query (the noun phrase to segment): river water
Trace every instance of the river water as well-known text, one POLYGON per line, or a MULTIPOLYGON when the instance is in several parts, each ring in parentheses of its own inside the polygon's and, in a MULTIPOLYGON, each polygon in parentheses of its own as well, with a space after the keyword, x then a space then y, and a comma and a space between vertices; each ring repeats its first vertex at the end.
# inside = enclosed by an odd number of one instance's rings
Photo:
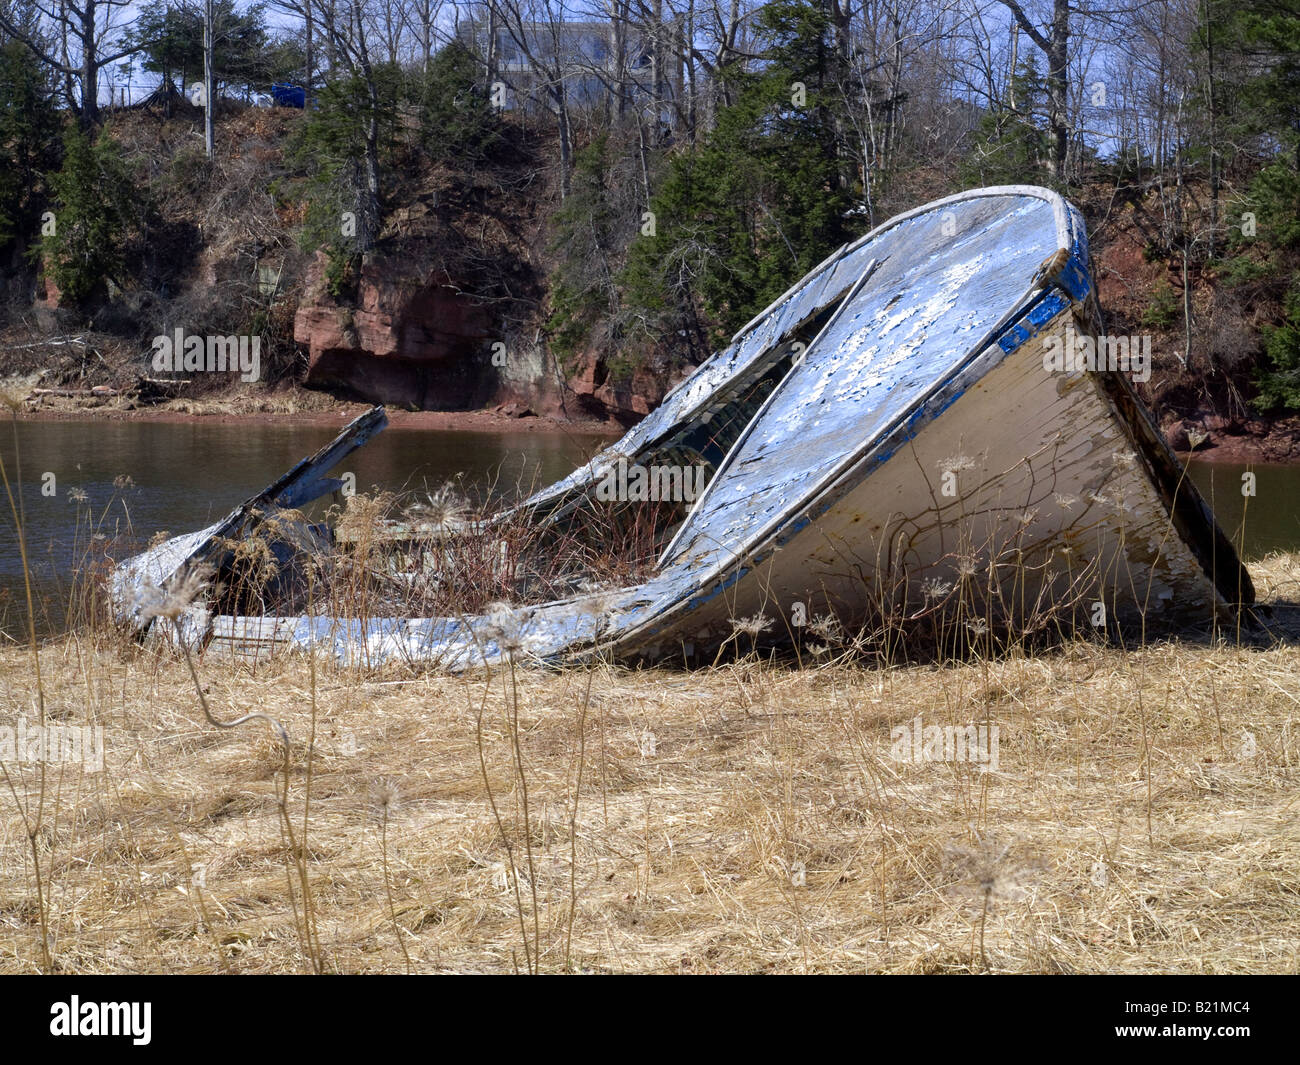
MULTIPOLYGON (((17 429, 26 540, 39 605, 36 613, 43 631, 60 627, 69 574, 93 546, 91 536, 126 537, 143 542, 162 529, 175 536, 210 525, 336 436, 338 428, 281 424, 213 424, 204 422, 19 421, 17 429), (114 487, 123 477, 132 480, 130 486, 114 487)), ((434 489, 461 476, 465 495, 523 496, 564 476, 608 442, 608 438, 589 434, 417 430, 390 427, 335 468, 334 476, 352 472, 359 493, 378 487, 400 491, 434 489)), ((25 624, 21 557, 9 502, 0 492, 0 633, 12 633, 25 624)), ((0 424, 0 453, 11 481, 16 477, 15 448, 11 426, 0 424)))
MULTIPOLYGON (((198 420, 189 422, 31 421, 17 423, 22 501, 42 630, 58 629, 69 574, 97 534, 147 539, 161 529, 176 535, 209 525, 328 441, 338 430, 327 427, 280 424, 214 424, 198 420), (115 489, 114 481, 130 477, 132 485, 115 489)), ((358 492, 377 486, 392 490, 435 488, 460 476, 466 492, 519 496, 564 476, 607 442, 607 438, 585 434, 444 431, 388 428, 334 471, 354 473, 358 492)), ((1300 550, 1300 466, 1250 466, 1196 461, 1189 474, 1210 501, 1225 531, 1250 559, 1277 550, 1300 550), (1243 475, 1254 473, 1253 496, 1243 495, 1243 475)), ((22 566, 8 501, 0 496, 0 633, 21 629, 22 566)), ((11 427, 0 426, 0 454, 12 482, 17 475, 11 427)))

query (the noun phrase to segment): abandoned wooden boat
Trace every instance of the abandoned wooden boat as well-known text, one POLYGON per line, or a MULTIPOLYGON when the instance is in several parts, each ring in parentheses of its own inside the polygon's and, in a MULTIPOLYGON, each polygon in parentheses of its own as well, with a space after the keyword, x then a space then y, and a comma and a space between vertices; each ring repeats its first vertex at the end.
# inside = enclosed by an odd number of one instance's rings
MULTIPOLYGON (((798 641, 806 625, 852 632, 904 621, 973 639, 994 631, 1031 631, 1055 624, 1164 626, 1236 611, 1254 601, 1250 577, 1126 379, 1151 349, 1106 335, 1090 272, 1083 218, 1056 193, 1037 187, 1009 186, 965 192, 900 215, 838 251, 738 333, 623 439, 559 483, 523 502, 514 513, 544 523, 575 520, 627 465, 705 470, 704 484, 646 580, 624 587, 464 617, 219 616, 193 638, 227 650, 258 653, 280 644, 324 648, 344 662, 373 664, 396 659, 460 668, 513 655, 547 662, 596 653, 625 658, 709 652, 747 632, 746 642, 798 641)), ((195 546, 188 541, 161 554, 168 566, 195 546)), ((128 585, 143 571, 138 560, 125 566, 128 585)))

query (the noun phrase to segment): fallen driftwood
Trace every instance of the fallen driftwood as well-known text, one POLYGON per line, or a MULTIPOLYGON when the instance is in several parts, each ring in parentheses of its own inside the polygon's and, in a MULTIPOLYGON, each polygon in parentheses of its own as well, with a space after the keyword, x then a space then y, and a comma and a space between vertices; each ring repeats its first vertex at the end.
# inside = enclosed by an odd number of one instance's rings
POLYGON ((118 396, 122 394, 121 390, 105 385, 99 385, 84 389, 56 388, 34 388, 27 397, 28 401, 46 397, 69 398, 106 398, 118 396))
POLYGON ((8 350, 16 351, 25 350, 34 350, 38 348, 43 348, 63 346, 75 344, 85 346, 87 342, 83 336, 68 336, 66 337, 53 337, 27 344, 9 346, 8 350))
POLYGON ((139 377, 133 389, 136 396, 143 401, 147 402, 173 398, 180 394, 189 383, 188 379, 175 379, 139 377))

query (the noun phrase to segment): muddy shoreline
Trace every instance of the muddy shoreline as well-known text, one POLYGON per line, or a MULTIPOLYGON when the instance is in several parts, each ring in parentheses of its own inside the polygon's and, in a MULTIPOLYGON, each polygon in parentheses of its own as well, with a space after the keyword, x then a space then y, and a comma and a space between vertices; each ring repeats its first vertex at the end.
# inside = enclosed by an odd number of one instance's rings
POLYGON ((1240 435, 1212 433, 1207 440, 1194 450, 1175 448, 1175 452, 1184 464, 1191 458, 1199 462, 1234 464, 1250 464, 1292 466, 1300 465, 1300 431, 1280 424, 1262 435, 1240 435))
MULTIPOLYGON (((173 423, 200 422, 218 425, 258 424, 265 425, 290 422, 303 426, 341 427, 369 409, 371 404, 348 403, 326 410, 278 411, 184 411, 155 408, 129 410, 109 407, 47 408, 19 412, 18 419, 24 421, 131 421, 173 423)), ((398 429, 530 434, 539 433, 621 436, 625 429, 611 422, 598 420, 564 420, 540 415, 514 416, 490 409, 469 411, 409 411, 388 408, 389 429, 398 429)))
MULTIPOLYGON (((171 423, 204 422, 219 425, 292 423, 305 426, 340 427, 370 408, 370 404, 315 396, 301 407, 303 396, 292 393, 233 408, 228 399, 185 401, 174 406, 133 407, 114 402, 56 401, 19 411, 18 418, 30 421, 142 421, 171 423)), ((628 429, 611 420, 555 418, 510 406, 460 411, 415 411, 387 408, 390 429, 496 433, 601 435, 615 440, 628 429)), ((1198 462, 1283 465, 1300 465, 1300 416, 1269 423, 1255 422, 1247 431, 1211 431, 1194 451, 1185 447, 1186 434, 1175 434, 1175 451, 1182 462, 1194 457, 1198 462)))

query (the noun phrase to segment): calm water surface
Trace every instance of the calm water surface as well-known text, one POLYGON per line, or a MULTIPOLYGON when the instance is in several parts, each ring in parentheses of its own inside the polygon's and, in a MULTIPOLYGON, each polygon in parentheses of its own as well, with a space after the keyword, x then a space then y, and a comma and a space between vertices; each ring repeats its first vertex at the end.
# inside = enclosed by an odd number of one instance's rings
POLYGON ((1248 559, 1260 558, 1272 552, 1300 550, 1300 465, 1239 464, 1196 461, 1190 464, 1189 474, 1214 512, 1221 527, 1248 559), (1243 475, 1253 472, 1255 496, 1243 496, 1243 475))
MULTIPOLYGON (((18 423, 22 503, 37 592, 46 605, 36 611, 44 629, 58 628, 63 591, 93 532, 145 541, 161 529, 175 535, 208 526, 336 436, 337 428, 281 424, 220 425, 189 422, 30 421, 18 423), (134 485, 118 491, 113 481, 129 476, 134 485)), ((353 472, 359 492, 378 486, 393 490, 434 488, 463 474, 466 492, 512 496, 560 479, 609 440, 588 434, 441 431, 389 428, 338 466, 334 473, 353 472)), ((13 632, 24 624, 21 558, 8 502, 0 494, 0 632, 13 632)), ((15 449, 11 426, 0 424, 0 453, 12 482, 16 475, 15 449)))
MULTIPOLYGON (((335 436, 336 428, 282 424, 33 421, 18 423, 22 496, 37 593, 46 606, 37 609, 44 630, 58 627, 63 615, 59 605, 76 560, 83 558, 90 534, 129 535, 142 542, 163 529, 174 535, 208 526, 335 436), (114 479, 129 476, 134 485, 118 492, 114 479)), ((342 463, 336 472, 353 472, 360 492, 376 486, 396 490, 435 487, 462 474, 467 491, 515 496, 563 477, 608 440, 591 434, 469 432, 389 428, 342 463)), ((1300 550, 1300 467, 1195 462, 1189 474, 1210 502, 1226 532, 1250 559, 1278 550, 1300 550), (1242 496, 1242 474, 1255 473, 1255 496, 1242 496)), ((21 629, 22 568, 8 502, 0 498, 0 633, 21 629)), ((16 472, 13 436, 8 426, 0 427, 0 452, 12 482, 16 472)))

